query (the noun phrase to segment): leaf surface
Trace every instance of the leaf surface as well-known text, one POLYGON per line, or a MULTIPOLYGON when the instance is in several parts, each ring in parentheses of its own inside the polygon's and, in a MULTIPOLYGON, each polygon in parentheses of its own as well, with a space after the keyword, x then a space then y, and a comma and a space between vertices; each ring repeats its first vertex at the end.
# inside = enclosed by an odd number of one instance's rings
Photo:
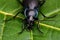
MULTIPOLYGON (((23 23, 21 19, 19 18, 22 18, 23 20, 24 17, 25 16, 20 13, 15 19, 8 21, 10 22, 5 22, 2 20, 10 19, 11 18, 19 11, 22 10, 23 6, 22 8, 21 4, 18 3, 17 0, 2 0, 4 1, 0 0, 0 40, 60 40, 60 0, 46 0, 45 4, 40 8, 40 9, 44 15, 48 16, 52 16, 56 14, 57 16, 53 18, 47 19, 45 20, 53 20, 53 21, 40 21, 39 25, 40 23, 40 29, 43 33, 43 34, 39 32, 37 28, 36 29, 37 24, 35 25, 34 26, 34 30, 30 32, 25 30, 24 31, 23 33, 18 35, 18 33, 23 29, 20 27, 23 27, 23 23), (19 10, 19 9, 20 9, 21 10, 19 10)), ((40 20, 42 19, 42 20, 46 19, 45 18, 44 19, 40 13, 39 11, 39 16, 38 16, 40 20)))

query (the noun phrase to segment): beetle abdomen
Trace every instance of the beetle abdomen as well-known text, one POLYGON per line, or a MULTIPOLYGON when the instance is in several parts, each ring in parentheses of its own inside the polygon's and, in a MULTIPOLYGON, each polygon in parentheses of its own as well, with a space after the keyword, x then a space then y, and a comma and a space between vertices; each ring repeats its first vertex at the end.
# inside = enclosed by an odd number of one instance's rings
POLYGON ((25 6, 31 8, 37 7, 38 5, 38 1, 36 0, 25 0, 23 1, 24 5, 25 6))

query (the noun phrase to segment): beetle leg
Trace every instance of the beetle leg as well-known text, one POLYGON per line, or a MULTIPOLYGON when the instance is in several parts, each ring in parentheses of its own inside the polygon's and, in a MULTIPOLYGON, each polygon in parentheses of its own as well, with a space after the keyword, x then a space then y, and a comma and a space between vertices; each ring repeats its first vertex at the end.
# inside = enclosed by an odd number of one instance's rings
POLYGON ((23 7, 23 4, 20 0, 16 0, 22 5, 23 7))
POLYGON ((39 0, 39 6, 41 7, 45 2, 45 0, 39 0))
POLYGON ((20 13, 22 13, 22 10, 17 13, 16 14, 16 15, 9 19, 3 21, 7 22, 11 20, 16 18, 16 16, 20 13))
POLYGON ((26 28, 24 24, 23 23, 23 28, 21 32, 17 33, 20 34, 26 29, 26 28))
POLYGON ((40 12, 44 18, 54 18, 56 15, 49 17, 45 16, 40 10, 40 12))
POLYGON ((23 22, 23 26, 21 32, 17 33, 20 34, 23 32, 24 32, 25 28, 26 30, 25 20, 24 18, 23 22))
POLYGON ((38 21, 37 28, 39 32, 43 34, 43 33, 40 29, 39 23, 39 19, 38 21))

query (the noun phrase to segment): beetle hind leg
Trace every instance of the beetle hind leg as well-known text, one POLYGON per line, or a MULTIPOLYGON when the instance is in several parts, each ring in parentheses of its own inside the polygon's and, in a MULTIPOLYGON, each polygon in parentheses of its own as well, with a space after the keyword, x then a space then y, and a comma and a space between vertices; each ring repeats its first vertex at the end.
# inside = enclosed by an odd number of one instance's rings
POLYGON ((41 7, 45 2, 45 0, 39 0, 39 6, 41 7))
POLYGON ((25 6, 23 4, 20 0, 16 0, 23 6, 25 6))

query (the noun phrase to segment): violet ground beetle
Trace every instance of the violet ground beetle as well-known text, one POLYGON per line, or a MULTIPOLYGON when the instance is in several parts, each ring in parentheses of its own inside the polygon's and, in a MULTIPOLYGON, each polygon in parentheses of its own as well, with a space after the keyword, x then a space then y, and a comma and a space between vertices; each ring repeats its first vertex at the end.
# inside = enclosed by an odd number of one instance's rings
MULTIPOLYGON (((13 18, 14 18, 20 13, 24 14, 25 16, 25 17, 24 21, 26 25, 23 24, 23 28, 21 32, 18 33, 20 34, 26 29, 30 30, 29 31, 33 29, 33 25, 35 20, 37 20, 38 22, 38 23, 37 27, 38 31, 42 33, 39 28, 39 22, 38 15, 38 11, 42 14, 43 17, 48 18, 53 18, 51 17, 47 17, 40 11, 39 11, 39 7, 41 7, 45 2, 45 0, 23 0, 23 2, 20 1, 20 0, 16 0, 23 6, 23 8, 22 12, 18 12, 13 18)), ((12 20, 10 19, 6 20, 4 21, 7 21, 12 20)), ((53 15, 53 17, 54 17, 54 16, 53 15)))

